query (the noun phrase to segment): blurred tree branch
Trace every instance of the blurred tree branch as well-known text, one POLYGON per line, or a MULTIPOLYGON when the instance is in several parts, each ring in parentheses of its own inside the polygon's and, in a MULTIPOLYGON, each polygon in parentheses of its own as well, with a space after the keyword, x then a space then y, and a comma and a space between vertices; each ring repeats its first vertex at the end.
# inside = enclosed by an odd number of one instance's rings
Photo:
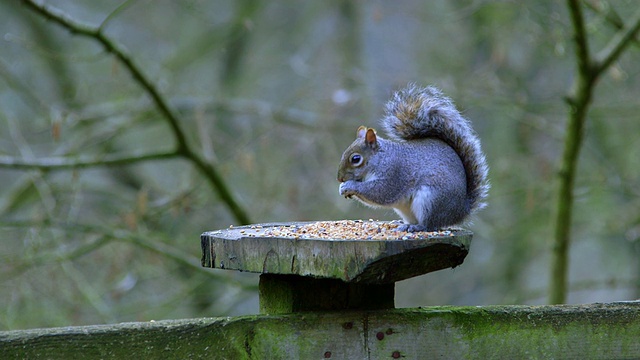
MULTIPOLYGON (((29 256, 22 259, 18 262, 12 264, 8 273, 8 277, 18 276, 24 272, 36 267, 47 265, 54 263, 60 263, 66 261, 71 261, 77 259, 102 247, 109 243, 111 239, 105 235, 94 240, 88 241, 80 246, 70 250, 58 252, 49 252, 37 255, 38 256, 29 256)), ((12 226, 15 224, 10 224, 8 226, 12 226)), ((2 225, 7 226, 7 223, 2 225)), ((28 225, 32 226, 33 224, 28 225)))
POLYGON ((595 56, 590 55, 589 44, 580 0, 567 0, 567 5, 570 15, 573 32, 573 36, 577 73, 572 89, 566 99, 570 108, 564 142, 564 148, 559 171, 559 188, 558 192, 554 242, 552 252, 552 264, 549 294, 549 304, 566 303, 567 291, 568 267, 568 253, 570 242, 572 223, 573 192, 578 158, 584 134, 584 125, 595 87, 600 75, 611 66, 630 45, 640 29, 640 10, 629 20, 628 25, 621 28, 603 49, 595 56))
POLYGON ((242 0, 234 2, 237 7, 237 12, 226 39, 224 60, 222 70, 220 74, 221 80, 223 87, 233 93, 237 83, 250 38, 250 31, 248 31, 249 23, 247 23, 259 10, 263 3, 255 0, 242 0))
POLYGON ((49 110, 48 105, 44 102, 34 94, 33 90, 24 84, 9 70, 9 66, 3 61, 5 60, 0 59, 0 77, 4 79, 9 87, 14 90, 16 94, 20 94, 23 101, 30 106, 34 108, 39 108, 43 110, 49 110))
POLYGON ((603 72, 609 68, 611 64, 619 58, 623 51, 627 49, 630 44, 636 39, 636 36, 640 30, 640 11, 638 11, 628 23, 629 25, 620 29, 618 32, 610 41, 601 52, 596 55, 594 61, 594 77, 598 77, 603 72))
MULTIPOLYGON (((209 163, 201 154, 197 152, 188 140, 186 135, 180 124, 180 120, 171 108, 166 100, 129 55, 115 42, 103 33, 103 25, 97 28, 81 24, 69 18, 60 11, 37 3, 31 0, 22 0, 23 5, 49 20, 54 22, 76 35, 89 38, 101 44, 107 52, 112 54, 129 72, 134 79, 152 99, 156 107, 172 130, 176 143, 176 149, 172 155, 182 157, 193 163, 209 181, 216 191, 218 195, 227 206, 237 221, 242 224, 250 223, 247 213, 237 202, 216 167, 209 163)), ((59 159, 51 162, 50 167, 60 169, 73 167, 73 162, 81 167, 94 166, 101 166, 99 159, 91 159, 83 161, 73 160, 68 161, 59 159)), ((117 165, 144 160, 170 157, 171 152, 134 157, 112 158, 110 165, 117 165)), ((12 163, 5 157, 0 165, 6 167, 28 167, 28 161, 16 161, 12 163)), ((35 168, 43 168, 47 163, 46 158, 44 163, 36 164, 35 168)), ((110 15, 105 21, 111 19, 110 15)))
MULTIPOLYGON (((596 13, 602 16, 607 22, 618 30, 622 30, 624 27, 624 23, 619 14, 611 7, 607 7, 606 10, 602 9, 601 3, 593 1, 584 1, 585 5, 596 13)), ((637 34, 635 34, 632 40, 636 46, 640 45, 640 41, 638 41, 637 34)))
POLYGON ((101 156, 55 157, 27 159, 8 156, 0 156, 0 167, 16 169, 36 169, 45 171, 104 166, 114 166, 125 165, 143 161, 159 160, 176 157, 177 151, 167 151, 154 153, 124 156, 111 154, 101 156))
POLYGON ((10 266, 9 275, 15 276, 32 268, 49 264, 53 262, 57 263, 76 259, 106 245, 113 240, 131 244, 136 246, 161 255, 181 265, 213 278, 218 279, 226 283, 240 288, 254 290, 256 285, 248 284, 230 278, 217 272, 213 272, 193 262, 193 258, 179 249, 157 239, 151 240, 134 232, 123 229, 114 229, 107 226, 82 224, 78 223, 57 222, 3 221, 0 225, 6 228, 11 227, 25 228, 38 227, 45 225, 68 232, 86 235, 97 235, 95 239, 71 249, 63 249, 59 251, 44 251, 34 256, 25 258, 10 266))

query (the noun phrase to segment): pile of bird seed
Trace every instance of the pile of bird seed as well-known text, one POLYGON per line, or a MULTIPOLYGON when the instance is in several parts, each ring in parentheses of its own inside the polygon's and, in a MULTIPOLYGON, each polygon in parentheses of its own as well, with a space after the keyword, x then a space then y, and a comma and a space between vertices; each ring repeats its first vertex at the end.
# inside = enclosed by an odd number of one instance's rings
POLYGON ((421 239, 434 237, 453 236, 453 230, 444 230, 429 232, 410 232, 398 231, 396 228, 403 223, 399 221, 388 222, 386 221, 375 221, 371 219, 367 221, 361 220, 321 221, 315 222, 286 225, 263 226, 257 225, 252 226, 245 230, 240 230, 241 233, 247 236, 273 237, 303 239, 323 239, 346 240, 400 240, 421 239))

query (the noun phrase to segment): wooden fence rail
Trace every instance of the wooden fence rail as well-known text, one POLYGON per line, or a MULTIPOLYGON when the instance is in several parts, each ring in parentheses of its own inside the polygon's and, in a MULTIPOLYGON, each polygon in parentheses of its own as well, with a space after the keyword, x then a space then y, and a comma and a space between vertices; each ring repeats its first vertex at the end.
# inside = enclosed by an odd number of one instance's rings
POLYGON ((464 359, 640 359, 640 302, 620 302, 607 304, 538 306, 436 307, 368 311, 314 312, 279 315, 257 315, 228 318, 211 318, 26 330, 0 332, 0 358, 5 359, 185 359, 198 358, 221 359, 464 359))

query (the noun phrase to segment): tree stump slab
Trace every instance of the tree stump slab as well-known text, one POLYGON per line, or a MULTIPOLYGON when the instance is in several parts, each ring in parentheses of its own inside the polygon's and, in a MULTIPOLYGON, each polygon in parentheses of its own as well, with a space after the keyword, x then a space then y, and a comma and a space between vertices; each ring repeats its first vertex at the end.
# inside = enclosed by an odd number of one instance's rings
POLYGON ((444 231, 433 233, 404 233, 392 230, 398 223, 370 222, 357 222, 358 229, 352 233, 342 231, 332 239, 332 232, 337 233, 343 222, 276 223, 237 227, 203 233, 201 237, 203 267, 260 273, 259 296, 260 312, 264 314, 280 314, 307 311, 363 310, 394 309, 395 282, 434 271, 458 266, 463 262, 469 250, 472 233, 464 230, 444 231))
MULTIPOLYGON (((371 284, 389 284, 412 277, 447 268, 453 268, 461 264, 468 253, 473 233, 465 230, 452 230, 443 235, 426 235, 404 240, 375 240, 359 239, 355 236, 351 239, 333 239, 305 238, 303 233, 298 237, 280 237, 268 235, 277 228, 288 227, 300 227, 310 223, 299 222, 297 223, 278 223, 236 227, 203 233, 201 237, 202 254, 202 266, 221 269, 244 271, 265 274, 294 275, 316 278, 338 279, 347 282, 371 284)), ((386 222, 375 222, 380 225, 386 222)))

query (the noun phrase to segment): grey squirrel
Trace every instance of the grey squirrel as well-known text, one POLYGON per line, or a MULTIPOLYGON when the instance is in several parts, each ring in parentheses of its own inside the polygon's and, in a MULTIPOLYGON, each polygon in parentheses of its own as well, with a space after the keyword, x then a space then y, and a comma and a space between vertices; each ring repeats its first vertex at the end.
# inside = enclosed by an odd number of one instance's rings
POLYGON ((356 199, 369 206, 393 208, 402 218, 405 223, 397 229, 401 231, 431 231, 461 223, 473 212, 485 206, 484 201, 489 188, 487 177, 488 167, 478 139, 469 122, 457 110, 451 100, 434 87, 420 87, 410 84, 408 87, 395 93, 385 106, 386 113, 381 123, 391 140, 379 137, 374 129, 361 126, 357 131, 357 138, 343 153, 339 166, 337 178, 340 183, 339 191, 342 196, 356 199))

